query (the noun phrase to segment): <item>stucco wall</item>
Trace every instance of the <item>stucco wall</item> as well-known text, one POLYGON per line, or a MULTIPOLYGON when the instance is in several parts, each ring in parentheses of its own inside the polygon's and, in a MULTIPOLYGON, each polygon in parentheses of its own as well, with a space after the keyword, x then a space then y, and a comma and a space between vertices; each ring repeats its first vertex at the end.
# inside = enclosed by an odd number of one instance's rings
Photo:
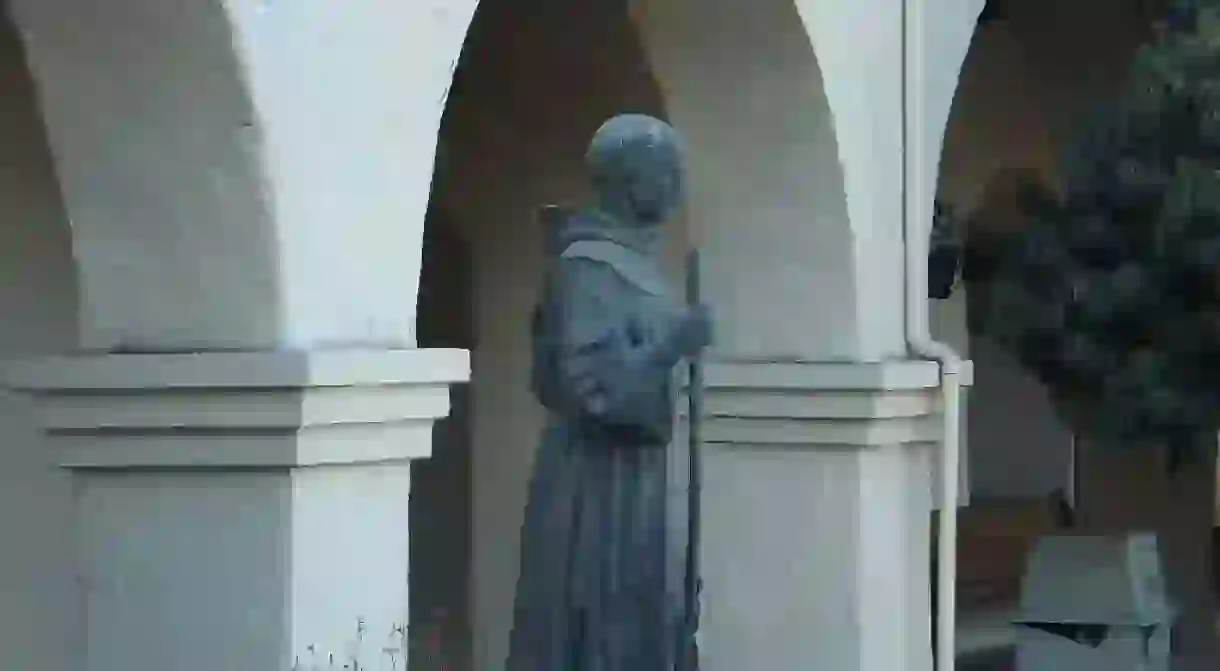
MULTIPOLYGON (((275 229, 283 220, 267 201, 281 193, 268 179, 264 116, 247 95, 251 77, 235 48, 237 18, 225 8, 250 10, 250 3, 168 3, 143 0, 113 0, 104 4, 59 0, 5 0, 21 31, 57 165, 57 174, 72 217, 75 255, 81 283, 81 341, 87 349, 165 350, 268 347, 310 344, 287 335, 282 280, 286 233, 275 229)), ((317 123, 313 129, 332 144, 349 147, 317 123)), ((342 164, 314 159, 313 166, 322 175, 342 164)), ((351 304, 363 304, 370 292, 352 291, 351 304)), ((346 269, 329 274, 347 279, 359 276, 346 269)), ((319 294, 318 308, 324 311, 329 294, 319 294)), ((306 228, 293 242, 311 242, 306 228)), ((271 31, 284 20, 262 22, 271 31)), ((299 107, 309 111, 312 100, 306 97, 299 107)), ((325 89, 332 98, 342 98, 331 86, 325 89)))
MULTIPOLYGON (((0 11, 0 364, 9 357, 62 352, 76 344, 76 285, 68 226, 61 204, 39 116, 35 108, 23 58, 13 34, 0 11)), ((0 389, 0 538, 4 538, 0 552, 0 669, 37 669, 41 671, 66 671, 77 667, 70 663, 76 646, 73 637, 80 631, 73 600, 77 592, 73 563, 71 492, 67 475, 53 467, 49 454, 39 448, 27 399, 0 389)))

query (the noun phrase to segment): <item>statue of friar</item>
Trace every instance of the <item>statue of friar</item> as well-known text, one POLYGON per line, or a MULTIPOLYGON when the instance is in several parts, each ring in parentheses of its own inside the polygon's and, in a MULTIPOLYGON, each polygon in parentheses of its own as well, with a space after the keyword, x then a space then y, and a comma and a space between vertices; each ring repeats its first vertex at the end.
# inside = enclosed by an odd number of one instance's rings
POLYGON ((682 150, 676 131, 666 123, 648 116, 629 114, 612 118, 597 131, 586 156, 596 198, 577 212, 554 207, 545 210, 549 257, 542 298, 533 321, 534 356, 531 389, 549 414, 536 459, 522 534, 521 563, 507 671, 667 671, 671 669, 681 590, 667 586, 667 568, 673 555, 667 539, 667 447, 674 431, 674 366, 710 344, 712 319, 707 306, 686 306, 660 269, 660 228, 679 206, 682 193, 682 150))

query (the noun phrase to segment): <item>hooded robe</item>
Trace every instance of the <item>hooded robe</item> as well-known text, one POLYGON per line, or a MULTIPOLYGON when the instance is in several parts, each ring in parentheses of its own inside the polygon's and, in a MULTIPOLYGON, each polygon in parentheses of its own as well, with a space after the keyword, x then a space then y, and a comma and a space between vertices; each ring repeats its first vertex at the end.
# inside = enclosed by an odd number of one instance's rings
POLYGON ((507 671, 668 671, 671 667, 674 627, 681 603, 667 587, 667 451, 674 425, 673 371, 681 356, 675 339, 684 306, 660 271, 654 248, 655 232, 591 208, 573 214, 551 209, 550 267, 534 326, 533 392, 548 413, 536 460, 522 532, 521 563, 507 671))

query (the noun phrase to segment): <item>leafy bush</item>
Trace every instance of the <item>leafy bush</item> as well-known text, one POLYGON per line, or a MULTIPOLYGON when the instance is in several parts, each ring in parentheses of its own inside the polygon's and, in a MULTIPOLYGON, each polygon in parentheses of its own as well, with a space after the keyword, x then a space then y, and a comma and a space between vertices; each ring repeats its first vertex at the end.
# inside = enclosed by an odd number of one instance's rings
POLYGON ((1113 444, 1163 445, 1174 459, 1220 424, 1220 0, 1179 0, 1156 30, 1156 38, 1138 53, 1122 96, 1098 112, 1067 157, 1067 170, 1060 194, 1025 183, 1017 195, 1021 223, 999 245, 978 256, 990 257, 980 288, 988 294, 986 313, 971 324, 1010 351, 1049 388, 1059 413, 1077 432, 1113 444))

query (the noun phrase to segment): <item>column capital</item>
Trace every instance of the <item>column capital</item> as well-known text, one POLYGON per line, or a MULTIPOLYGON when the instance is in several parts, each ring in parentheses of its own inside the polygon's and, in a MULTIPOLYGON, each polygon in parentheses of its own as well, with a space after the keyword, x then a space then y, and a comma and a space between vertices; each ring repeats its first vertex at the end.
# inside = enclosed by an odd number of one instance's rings
MULTIPOLYGON (((709 360, 705 366, 704 441, 709 444, 863 448, 872 446, 934 442, 941 439, 938 363, 924 360, 897 360, 874 362, 835 362, 747 360, 709 360)), ((961 373, 963 385, 972 384, 972 368, 967 361, 961 373)))
POLYGON ((449 385, 470 380, 469 352, 455 349, 308 351, 216 352, 174 354, 113 354, 57 357, 15 362, 3 372, 6 384, 33 397, 39 422, 62 467, 74 469, 197 467, 269 468, 401 461, 429 457, 431 424, 449 413, 449 385))

